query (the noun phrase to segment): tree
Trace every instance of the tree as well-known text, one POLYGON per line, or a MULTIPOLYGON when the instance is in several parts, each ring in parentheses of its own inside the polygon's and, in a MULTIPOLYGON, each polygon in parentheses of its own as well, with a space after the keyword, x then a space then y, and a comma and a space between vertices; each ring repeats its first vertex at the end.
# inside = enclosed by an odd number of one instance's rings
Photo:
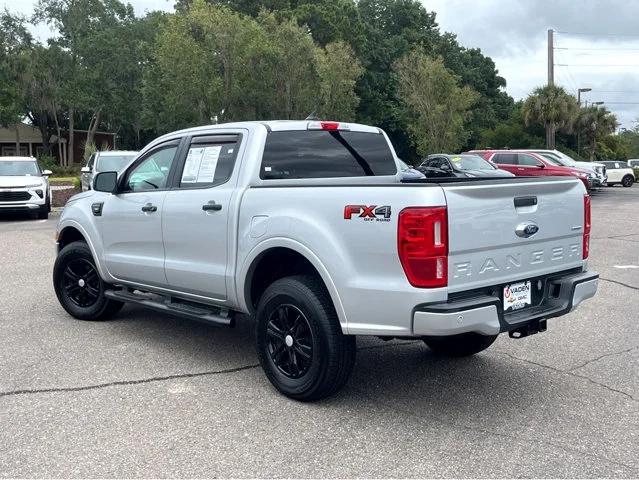
POLYGON ((478 94, 466 86, 460 86, 459 78, 454 75, 445 67, 441 58, 432 59, 421 51, 415 50, 402 58, 395 66, 399 87, 399 95, 404 107, 408 132, 418 154, 424 156, 430 153, 452 151, 458 150, 465 142, 470 134, 464 125, 469 113, 469 109, 477 100, 478 94))
MULTIPOLYGON (((50 45, 57 46, 69 54, 71 60, 69 72, 61 89, 61 105, 65 107, 69 134, 68 149, 69 153, 68 164, 74 163, 74 135, 76 114, 79 110, 90 111, 90 119, 97 115, 96 125, 99 121, 99 114, 104 104, 102 96, 105 92, 103 78, 98 76, 92 69, 96 64, 96 56, 92 55, 96 49, 96 34, 112 27, 123 21, 134 17, 133 9, 130 4, 125 5, 118 0, 39 0, 34 16, 37 21, 45 22, 57 30, 58 36, 48 41, 50 45)), ((109 65, 107 59, 101 59, 105 65, 109 65)), ((110 37, 102 35, 102 39, 110 37)), ((115 72, 111 68, 108 72, 115 72)))
POLYGON ((577 117, 575 123, 578 130, 585 138, 589 144, 587 148, 589 155, 590 161, 594 161, 596 157, 601 157, 606 158, 608 152, 601 150, 605 144, 599 144, 607 137, 614 133, 619 124, 615 115, 604 107, 594 106, 580 109, 577 117))
POLYGON ((527 126, 533 123, 542 124, 546 130, 546 144, 547 148, 556 148, 553 142, 555 130, 570 132, 579 107, 575 97, 569 94, 561 87, 554 85, 549 85, 536 88, 530 96, 525 101, 523 107, 524 120, 527 126))
POLYGON ((359 99, 354 91, 357 80, 362 75, 362 68, 349 45, 341 42, 327 44, 324 49, 317 47, 317 57, 318 71, 320 82, 319 86, 320 92, 320 104, 318 113, 324 118, 332 118, 337 120, 348 121, 354 120, 359 99))
POLYGON ((523 102, 519 101, 514 104, 507 119, 498 123, 491 129, 485 129, 480 132, 480 137, 477 145, 481 148, 491 148, 495 149, 504 148, 544 148, 543 128, 537 125, 532 125, 526 126, 524 121, 522 112, 523 102))
POLYGON ((16 125, 16 153, 20 153, 20 145, 19 126, 24 116, 24 104, 26 100, 26 92, 24 88, 24 81, 28 69, 29 55, 32 45, 32 38, 27 29, 24 18, 12 15, 6 10, 0 14, 0 126, 7 127, 11 125, 16 125))

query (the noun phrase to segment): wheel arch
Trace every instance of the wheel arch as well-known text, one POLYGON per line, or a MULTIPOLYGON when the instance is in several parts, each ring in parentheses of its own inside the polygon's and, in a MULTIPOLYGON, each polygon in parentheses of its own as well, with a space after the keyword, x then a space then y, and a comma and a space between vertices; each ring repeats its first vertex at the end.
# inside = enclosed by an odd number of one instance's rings
POLYGON ((303 245, 290 239, 282 239, 271 238, 254 248, 246 259, 240 275, 237 291, 246 311, 253 313, 263 291, 275 280, 288 276, 304 273, 316 275, 322 282, 330 296, 337 314, 343 332, 347 334, 347 320, 339 294, 330 274, 324 265, 312 251, 303 245))
POLYGON ((85 228, 84 228, 76 221, 67 219, 59 224, 56 239, 58 253, 67 245, 75 241, 85 241, 88 245, 101 277, 106 280, 111 278, 103 265, 102 258, 98 253, 94 241, 85 228))

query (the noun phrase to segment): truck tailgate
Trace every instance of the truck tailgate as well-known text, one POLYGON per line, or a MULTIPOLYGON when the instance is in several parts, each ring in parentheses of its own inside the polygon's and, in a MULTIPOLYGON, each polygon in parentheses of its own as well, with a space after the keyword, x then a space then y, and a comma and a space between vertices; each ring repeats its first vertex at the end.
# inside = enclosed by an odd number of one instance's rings
POLYGON ((442 184, 448 205, 449 244, 448 283, 450 293, 482 287, 529 279, 546 274, 583 266, 582 260, 585 189, 579 180, 568 177, 546 177, 541 179, 529 178, 456 184, 442 184))

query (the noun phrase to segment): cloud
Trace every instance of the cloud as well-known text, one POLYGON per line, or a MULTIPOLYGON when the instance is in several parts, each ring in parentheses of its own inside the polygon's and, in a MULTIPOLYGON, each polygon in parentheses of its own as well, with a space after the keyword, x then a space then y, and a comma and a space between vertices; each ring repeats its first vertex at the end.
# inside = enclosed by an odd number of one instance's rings
POLYGON ((578 87, 589 87, 594 90, 583 97, 591 101, 608 101, 607 107, 617 114, 623 126, 630 128, 639 115, 639 101, 639 32, 636 27, 639 16, 639 2, 615 0, 578 2, 573 0, 487 0, 479 1, 457 0, 421 0, 426 9, 436 12, 441 29, 455 33, 463 46, 480 48, 484 54, 493 58, 501 74, 507 81, 507 91, 517 99, 524 98, 531 90, 547 82, 547 30, 551 28, 558 32, 555 37, 555 64, 555 82, 575 94, 578 87))

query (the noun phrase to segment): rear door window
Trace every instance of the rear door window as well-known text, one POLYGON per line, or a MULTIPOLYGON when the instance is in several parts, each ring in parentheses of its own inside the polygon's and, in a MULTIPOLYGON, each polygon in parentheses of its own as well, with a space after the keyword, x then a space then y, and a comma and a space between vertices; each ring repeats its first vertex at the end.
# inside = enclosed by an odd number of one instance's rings
POLYGON ((538 166, 540 163, 537 159, 530 155, 522 154, 518 154, 518 163, 519 165, 528 166, 538 166))
POLYGON ((237 156, 240 139, 240 135, 208 135, 210 136, 193 137, 186 156, 180 177, 179 188, 202 188, 220 185, 227 182, 231 176, 237 156))
POLYGON ((397 174, 397 167, 388 143, 382 134, 374 133, 343 131, 277 131, 268 134, 263 155, 259 178, 268 179, 330 178, 393 175, 397 174))
POLYGON ((506 165, 517 165, 517 155, 509 153, 498 153, 493 156, 492 160, 494 163, 506 165))

